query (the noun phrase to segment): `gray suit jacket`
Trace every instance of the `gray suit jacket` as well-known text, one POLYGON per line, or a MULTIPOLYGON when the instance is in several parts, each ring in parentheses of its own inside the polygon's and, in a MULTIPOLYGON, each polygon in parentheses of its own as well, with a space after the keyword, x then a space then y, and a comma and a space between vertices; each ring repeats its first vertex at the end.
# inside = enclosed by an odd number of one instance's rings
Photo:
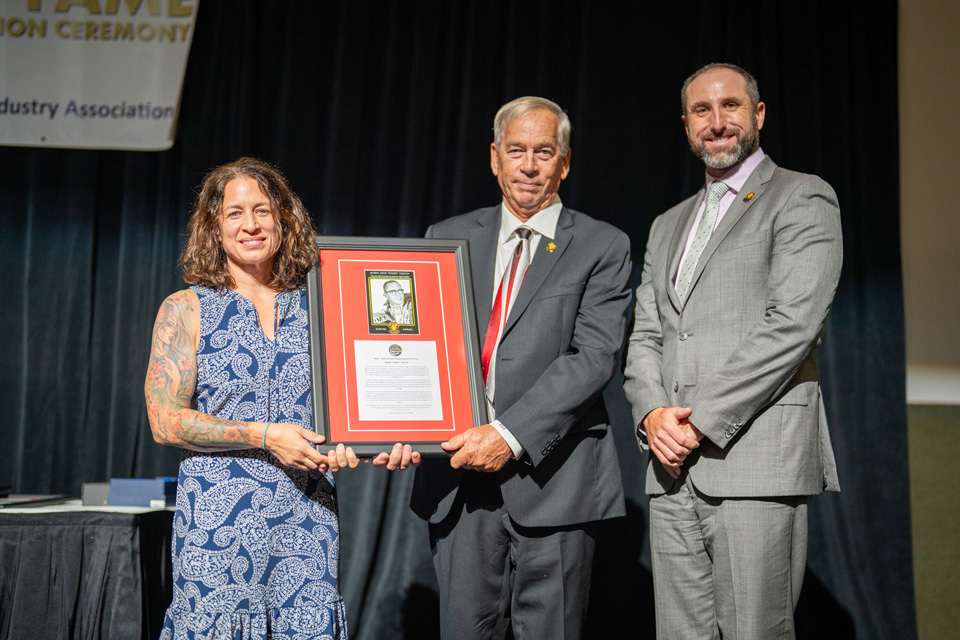
MULTIPOLYGON (((621 476, 602 391, 620 364, 631 300, 628 278, 631 268, 628 236, 612 226, 563 207, 553 242, 542 239, 506 322, 495 365, 497 417, 521 443, 526 453, 497 472, 506 511, 516 523, 526 526, 561 526, 621 516, 625 513, 621 476)), ((468 240, 477 320, 482 341, 491 312, 500 212, 500 204, 442 221, 428 229, 427 237, 468 240)), ((448 515, 458 491, 470 491, 469 475, 481 472, 451 469, 448 459, 429 459, 418 468, 410 507, 423 518, 437 523, 448 515)))
MULTIPOLYGON (((721 221, 699 259, 686 304, 681 307, 672 281, 687 237, 704 194, 704 189, 655 219, 650 232, 625 371, 625 391, 638 424, 650 410, 662 406, 692 407, 691 422, 706 436, 684 465, 698 490, 715 497, 756 497, 818 494, 825 489, 840 490, 820 393, 816 352, 839 279, 843 255, 839 209, 834 190, 820 178, 781 169, 766 157, 752 174, 721 221)), ((651 453, 645 490, 651 494, 667 492, 674 482, 651 453)))

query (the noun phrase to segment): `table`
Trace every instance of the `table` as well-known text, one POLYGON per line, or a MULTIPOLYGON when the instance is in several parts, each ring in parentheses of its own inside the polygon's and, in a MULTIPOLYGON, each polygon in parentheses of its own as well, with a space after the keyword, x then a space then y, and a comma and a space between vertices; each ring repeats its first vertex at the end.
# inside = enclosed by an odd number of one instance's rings
POLYGON ((171 599, 170 541, 173 511, 126 507, 83 507, 78 500, 57 506, 0 509, 0 640, 41 639, 156 639, 159 635, 165 610, 171 599))

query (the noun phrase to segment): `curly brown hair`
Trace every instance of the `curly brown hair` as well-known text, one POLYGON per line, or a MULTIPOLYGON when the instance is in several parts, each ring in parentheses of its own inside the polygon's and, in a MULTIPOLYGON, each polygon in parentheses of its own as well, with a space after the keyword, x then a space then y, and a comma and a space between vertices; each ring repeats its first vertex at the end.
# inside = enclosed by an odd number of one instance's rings
POLYGON ((187 241, 179 261, 186 284, 198 284, 217 290, 236 287, 236 283, 228 271, 226 254, 219 238, 219 234, 225 187, 232 180, 238 178, 254 178, 276 209, 281 231, 280 247, 274 256, 270 286, 280 290, 289 290, 302 286, 308 272, 316 262, 318 256, 315 230, 309 214, 280 171, 266 162, 251 157, 242 157, 233 162, 216 167, 207 173, 200 188, 187 229, 187 241))

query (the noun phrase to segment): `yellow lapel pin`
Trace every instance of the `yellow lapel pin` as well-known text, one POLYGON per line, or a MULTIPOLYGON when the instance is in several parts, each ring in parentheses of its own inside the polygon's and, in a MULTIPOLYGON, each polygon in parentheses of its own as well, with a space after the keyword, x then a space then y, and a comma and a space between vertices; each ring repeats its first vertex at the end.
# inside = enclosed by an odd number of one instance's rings
POLYGON ((546 247, 547 251, 551 253, 556 249, 556 244, 552 242, 550 242, 546 247))
POLYGON ((749 192, 751 193, 747 194, 743 201, 745 202, 749 202, 754 196, 755 195, 754 192, 749 192))

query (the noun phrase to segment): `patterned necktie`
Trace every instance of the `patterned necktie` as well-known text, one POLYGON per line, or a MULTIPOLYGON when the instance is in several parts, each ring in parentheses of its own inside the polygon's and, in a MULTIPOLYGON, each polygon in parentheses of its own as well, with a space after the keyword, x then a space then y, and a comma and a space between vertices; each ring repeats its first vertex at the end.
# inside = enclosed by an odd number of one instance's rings
POLYGON ((530 263, 530 238, 533 231, 526 227, 519 227, 514 231, 519 240, 513 254, 510 267, 504 273, 496 297, 484 339, 481 357, 481 366, 486 388, 486 398, 493 405, 495 378, 494 372, 496 355, 505 322, 516 298, 524 276, 530 263))
POLYGON ((684 260, 676 284, 676 291, 681 304, 685 304, 686 299, 699 258, 710 238, 715 226, 719 210, 719 202, 728 189, 727 185, 720 181, 716 181, 711 184, 707 198, 706 206, 687 256, 684 260))

